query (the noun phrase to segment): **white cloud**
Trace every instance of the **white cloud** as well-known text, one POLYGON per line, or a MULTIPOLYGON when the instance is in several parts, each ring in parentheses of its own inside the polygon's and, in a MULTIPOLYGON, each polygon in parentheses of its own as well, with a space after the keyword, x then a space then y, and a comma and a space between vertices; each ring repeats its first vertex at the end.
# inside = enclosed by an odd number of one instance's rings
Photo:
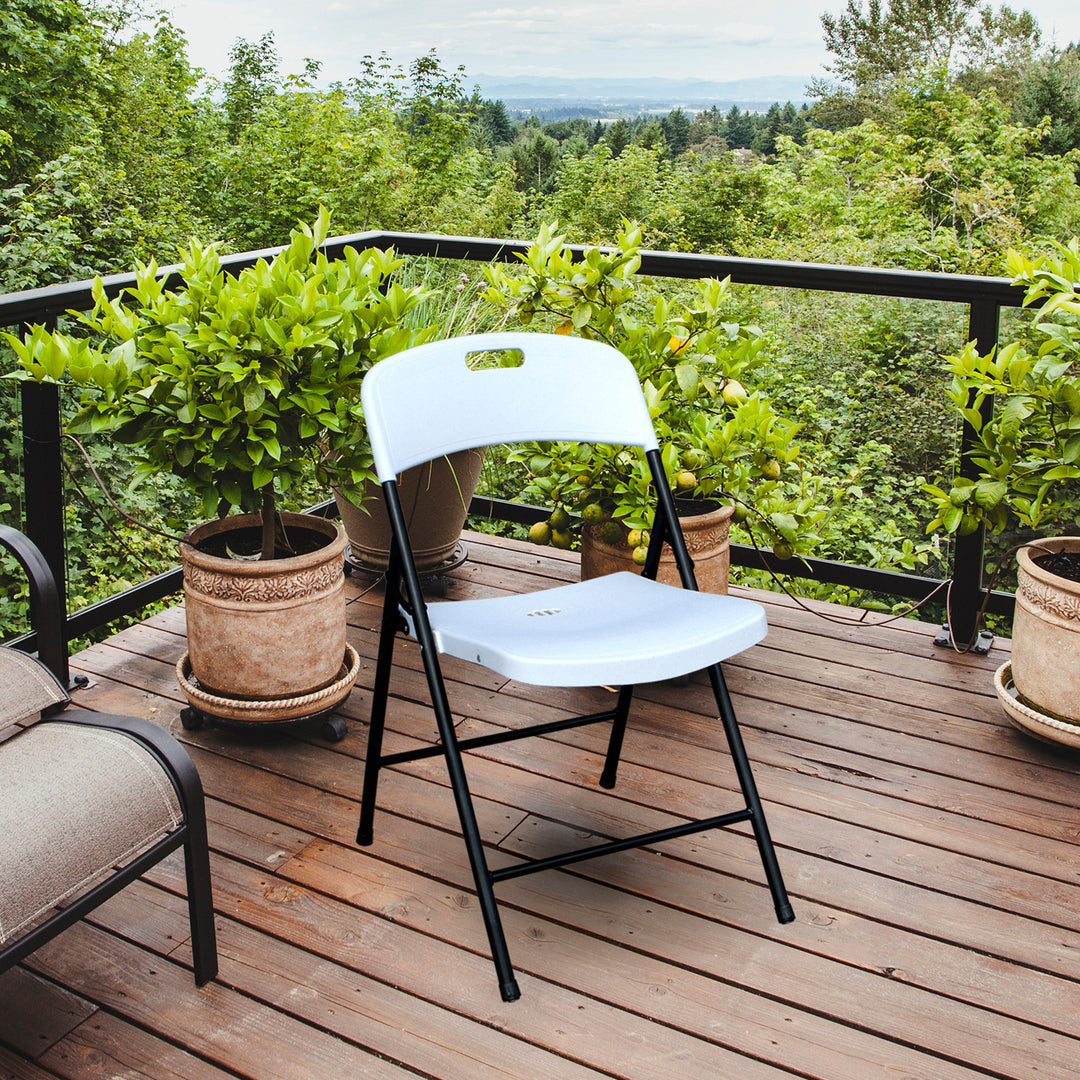
MULTIPOLYGON (((320 60, 325 79, 346 79, 356 73, 358 57, 384 52, 403 65, 435 48, 447 68, 465 64, 468 74, 542 74, 624 76, 638 72, 659 76, 716 77, 719 68, 727 79, 770 74, 814 75, 827 57, 821 38, 821 10, 841 11, 847 0, 760 0, 751 7, 743 0, 553 0, 516 7, 503 0, 315 0, 300 4, 288 0, 175 0, 171 15, 188 36, 193 62, 220 76, 227 70, 229 49, 238 36, 254 41, 272 29, 285 71, 300 71, 305 57, 320 60)), ((1060 45, 1080 40, 1080 5, 1064 5, 1058 0, 1020 0, 1038 18, 1048 40, 1052 34, 1060 45)))

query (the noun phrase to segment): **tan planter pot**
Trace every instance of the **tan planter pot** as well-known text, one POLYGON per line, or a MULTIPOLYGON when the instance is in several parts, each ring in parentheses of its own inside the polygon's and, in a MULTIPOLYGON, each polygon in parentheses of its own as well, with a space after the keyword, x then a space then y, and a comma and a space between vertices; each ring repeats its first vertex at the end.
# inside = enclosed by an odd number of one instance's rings
MULTIPOLYGON (((452 558, 467 516, 469 504, 478 482, 484 458, 484 450, 464 450, 408 470, 399 479, 399 495, 418 572, 431 571, 452 558)), ((388 563, 391 531, 380 487, 374 482, 364 486, 364 510, 335 490, 335 496, 353 558, 366 568, 383 571, 388 563)))
MULTIPOLYGON (((281 515, 286 530, 311 530, 325 537, 324 546, 310 553, 267 561, 246 561, 202 553, 195 546, 241 528, 259 528, 258 515, 234 516, 203 524, 190 531, 181 545, 190 673, 203 693, 224 698, 274 702, 312 694, 341 681, 346 654, 343 559, 346 537, 339 523, 305 515, 285 513, 281 515)), ((282 719, 262 711, 257 719, 282 719)), ((337 700, 349 693, 346 685, 337 700)))
MULTIPOLYGON (((730 560, 729 530, 733 507, 725 506, 713 512, 679 518, 690 556, 694 563, 695 575, 700 591, 727 595, 730 560)), ((582 531, 581 574, 583 580, 624 570, 639 573, 642 569, 633 562, 631 550, 625 543, 609 544, 600 537, 600 526, 585 526, 582 531)), ((681 581, 670 547, 664 546, 657 579, 667 584, 680 585, 681 581)))
MULTIPOLYGON (((1018 555, 1018 583, 1013 631, 1011 669, 1012 680, 1021 702, 1055 720, 1080 724, 1080 583, 1056 575, 1037 565, 1033 558, 1039 555, 1038 548, 1023 548, 1018 555)), ((1080 537, 1061 537, 1040 542, 1042 548, 1080 554, 1080 537)))

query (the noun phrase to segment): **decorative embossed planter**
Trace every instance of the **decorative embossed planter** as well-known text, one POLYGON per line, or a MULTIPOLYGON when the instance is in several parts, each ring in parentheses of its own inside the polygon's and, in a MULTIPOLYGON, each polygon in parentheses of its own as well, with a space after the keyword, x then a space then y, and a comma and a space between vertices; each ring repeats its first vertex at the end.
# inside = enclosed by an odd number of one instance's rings
POLYGON ((1080 725, 1080 584, 1049 572, 1034 561, 1040 549, 1080 554, 1080 537, 1059 537, 1039 542, 1037 547, 1021 549, 1018 555, 1018 582, 1012 644, 1011 674, 1016 693, 1022 703, 1057 721, 1080 725))
MULTIPOLYGON (((727 595, 730 559, 729 530, 733 508, 728 504, 706 514, 679 517, 689 554, 694 564, 695 575, 700 591, 727 595)), ((631 551, 625 543, 609 544, 601 538, 599 526, 585 526, 582 531, 581 570, 582 580, 624 570, 640 573, 641 568, 633 562, 631 551)), ((682 583, 670 548, 665 546, 657 576, 659 581, 674 585, 682 583)))
MULTIPOLYGON (((232 530, 259 527, 258 515, 233 516, 200 525, 187 534, 181 544, 190 673, 203 693, 222 698, 280 702, 313 694, 340 682, 343 670, 358 673, 358 665, 347 664, 343 561, 346 537, 339 523, 306 515, 283 513, 285 530, 311 530, 325 537, 325 545, 307 554, 266 561, 235 560, 201 552, 197 546, 232 530)), ((281 720, 263 711, 253 712, 252 720, 281 720)), ((349 692, 351 680, 337 700, 349 692)))

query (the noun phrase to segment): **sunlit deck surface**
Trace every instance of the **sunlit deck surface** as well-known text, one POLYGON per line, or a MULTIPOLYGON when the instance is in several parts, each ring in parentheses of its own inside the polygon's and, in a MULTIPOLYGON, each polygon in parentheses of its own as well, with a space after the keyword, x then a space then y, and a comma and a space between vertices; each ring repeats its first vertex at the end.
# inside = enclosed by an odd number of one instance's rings
MULTIPOLYGON (((0 979, 0 1075, 6 1077, 303 1078, 408 1077, 573 1080, 586 1077, 761 1080, 774 1077, 1076 1080, 1080 1072, 1080 761, 1034 742, 1008 726, 993 695, 990 671, 1008 655, 999 642, 989 658, 963 657, 932 646, 932 627, 908 621, 880 627, 825 621, 780 595, 755 593, 768 606, 770 636, 725 666, 798 918, 778 926, 747 833, 723 831, 503 883, 498 889, 523 998, 505 1005, 498 996, 441 758, 386 772, 374 847, 357 849, 355 834, 380 595, 354 576, 348 583, 350 639, 368 660, 345 707, 349 736, 332 746, 313 728, 246 737, 216 729, 184 733, 173 666, 185 647, 183 611, 174 608, 76 656, 72 665, 95 681, 76 698, 85 707, 154 718, 186 742, 207 786, 221 963, 219 980, 197 991, 190 975, 182 865, 176 856, 0 979)), ((603 730, 584 729, 473 752, 470 777, 494 863, 565 846, 568 832, 609 837, 735 806, 734 779, 704 684, 642 688, 615 793, 597 788, 603 730)), ((605 688, 539 694, 464 663, 446 663, 463 729, 473 733, 594 708, 611 696, 605 688)), ((577 576, 574 555, 469 535, 469 560, 450 575, 449 598, 532 590, 577 576)), ((415 649, 399 649, 388 750, 434 737, 415 649)), ((850 620, 852 612, 815 603, 813 609, 850 620)))

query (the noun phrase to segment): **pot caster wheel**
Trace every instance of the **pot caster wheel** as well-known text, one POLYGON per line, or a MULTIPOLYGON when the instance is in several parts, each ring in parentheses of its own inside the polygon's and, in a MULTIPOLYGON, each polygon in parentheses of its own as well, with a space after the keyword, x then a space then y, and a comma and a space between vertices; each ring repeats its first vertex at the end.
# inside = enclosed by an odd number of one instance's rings
POLYGON ((202 712, 191 706, 187 706, 181 710, 180 715, 181 724, 184 729, 190 731, 196 731, 202 729, 204 722, 204 717, 202 712))
POLYGON ((321 729, 321 734, 324 740, 331 743, 337 743, 343 740, 347 733, 347 726, 345 720, 337 716, 332 716, 327 718, 322 722, 321 729))

